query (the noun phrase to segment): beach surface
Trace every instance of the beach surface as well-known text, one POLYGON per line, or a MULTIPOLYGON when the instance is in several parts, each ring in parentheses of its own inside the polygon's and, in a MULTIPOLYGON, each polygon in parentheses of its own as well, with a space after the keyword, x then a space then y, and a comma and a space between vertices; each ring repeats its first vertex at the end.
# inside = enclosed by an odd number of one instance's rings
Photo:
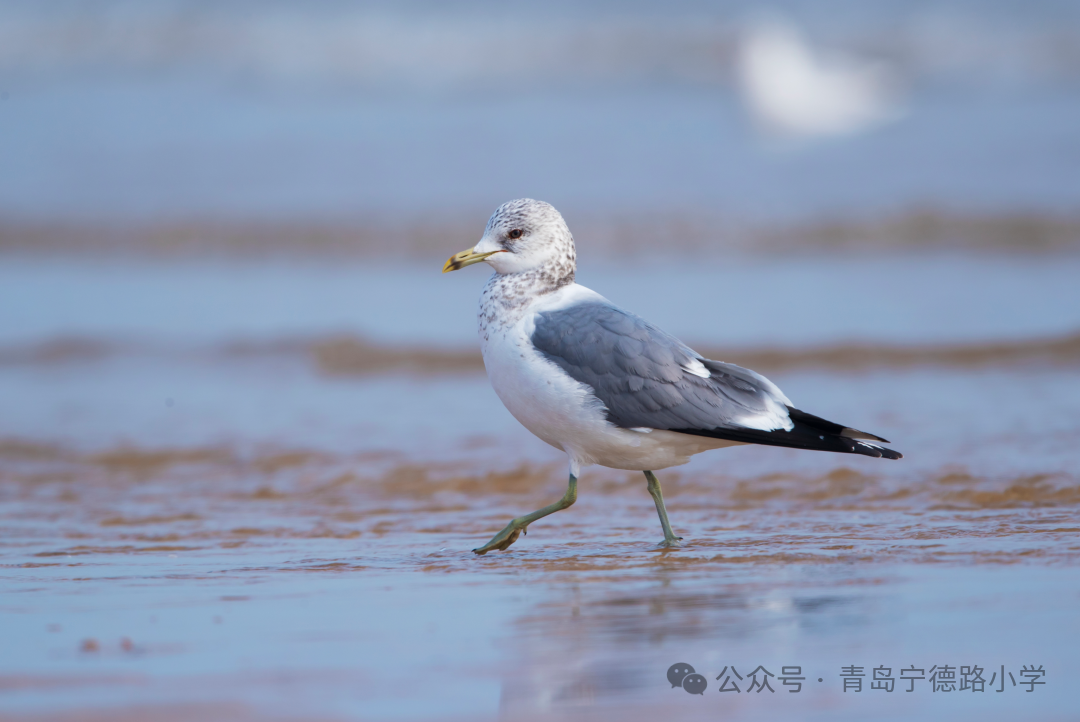
POLYGON ((757 365, 805 410, 881 434, 906 455, 901 462, 757 447, 720 450, 659 474, 683 549, 659 550, 660 529, 641 474, 593 468, 583 474, 576 506, 536 523, 507 553, 470 553, 515 516, 554 501, 565 486, 565 456, 529 435, 501 406, 483 372, 471 324, 483 273, 439 277, 437 264, 225 263, 17 258, 4 266, 3 336, 0 340, 0 539, 4 640, 0 661, 0 712, 4 719, 652 719, 656 718, 933 719, 1075 719, 1068 676, 1077 666, 1080 539, 1080 375, 1074 331, 1080 326, 1076 260, 1068 256, 871 256, 833 262, 797 260, 771 268, 806 308, 737 307, 737 286, 764 264, 755 256, 690 270, 694 284, 680 284, 678 271, 604 262, 581 279, 713 355, 757 365), (668 683, 667 670, 688 663, 708 680, 701 697, 668 683))

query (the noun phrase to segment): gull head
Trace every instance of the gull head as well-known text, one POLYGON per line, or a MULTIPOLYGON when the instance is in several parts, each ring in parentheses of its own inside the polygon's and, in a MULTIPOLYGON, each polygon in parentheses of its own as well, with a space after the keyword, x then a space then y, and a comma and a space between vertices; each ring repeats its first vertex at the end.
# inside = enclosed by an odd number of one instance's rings
POLYGON ((561 277, 568 275, 572 281, 576 263, 576 253, 573 238, 561 214, 551 204, 531 199, 520 199, 503 203, 489 219, 482 238, 476 246, 454 255, 444 264, 443 273, 486 261, 498 274, 514 274, 543 269, 561 277))

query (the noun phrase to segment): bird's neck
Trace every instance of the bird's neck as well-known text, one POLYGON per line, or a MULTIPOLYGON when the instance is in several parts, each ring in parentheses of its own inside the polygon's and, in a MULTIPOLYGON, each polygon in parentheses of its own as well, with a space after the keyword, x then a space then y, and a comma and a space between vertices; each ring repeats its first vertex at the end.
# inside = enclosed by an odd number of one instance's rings
POLYGON ((566 262, 555 262, 522 272, 510 274, 493 274, 482 292, 480 301, 479 320, 482 334, 488 328, 516 323, 532 303, 574 282, 575 270, 573 259, 566 262))

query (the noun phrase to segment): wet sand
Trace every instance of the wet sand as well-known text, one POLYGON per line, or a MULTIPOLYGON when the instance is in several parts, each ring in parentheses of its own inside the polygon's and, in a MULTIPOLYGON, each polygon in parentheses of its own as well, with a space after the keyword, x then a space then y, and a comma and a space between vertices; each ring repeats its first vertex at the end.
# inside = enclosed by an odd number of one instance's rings
MULTIPOLYGON (((697 347, 697 351, 707 358, 725 361, 763 372, 772 372, 796 369, 873 370, 927 366, 963 368, 1053 366, 1076 367, 1080 362, 1080 334, 1071 334, 1064 337, 981 343, 893 346, 882 344, 843 344, 807 349, 760 348, 756 349, 697 347)), ((305 344, 321 372, 333 375, 354 376, 395 370, 431 374, 446 374, 483 371, 483 360, 477 350, 462 350, 388 347, 349 337, 338 337, 305 344)), ((0 352, 0 364, 6 359, 32 358, 39 362, 58 360, 71 355, 103 353, 104 349, 80 339, 62 339, 38 347, 0 352)))
MULTIPOLYGON (((840 252, 862 254, 916 252, 1009 252, 1020 256, 1068 253, 1080 251, 1080 218, 1067 212, 963 211, 918 206, 877 216, 839 215, 779 222, 741 220, 701 209, 677 212, 667 211, 579 212, 570 214, 577 238, 587 239, 586 254, 611 260, 652 258, 658 246, 671 251, 718 258, 731 252, 765 255, 840 252)), ((451 211, 404 218, 399 214, 369 211, 364 218, 343 219, 332 222, 313 220, 208 220, 104 222, 24 220, 0 215, 0 253, 95 258, 195 259, 210 257, 239 260, 275 256, 297 260, 324 257, 353 261, 373 258, 417 259, 444 254, 445 248, 464 247, 477 240, 475 214, 451 211)))
POLYGON ((1080 479, 1063 475, 984 477, 960 471, 897 481, 877 476, 871 464, 841 465, 826 474, 663 474, 670 512, 687 545, 671 552, 654 548, 660 530, 638 475, 599 470, 584 476, 579 504, 534 527, 511 551, 478 558, 467 551, 516 515, 560 494, 562 469, 554 464, 480 473, 436 465, 392 464, 383 473, 364 474, 381 459, 274 449, 248 457, 225 448, 171 450, 124 447, 83 455, 65 449, 8 443, 3 447, 6 652, 0 686, 6 719, 559 719, 754 718, 780 714, 808 719, 954 717, 1070 719, 1074 707, 1066 677, 1078 662, 1074 647, 1061 642, 1077 634, 1080 479), (936 693, 924 685, 911 695, 843 692, 842 667, 972 665, 1018 673, 1024 664, 1044 665, 1047 684, 1032 695, 1010 685, 1003 691, 936 693), (713 677, 731 663, 743 670, 799 665, 811 679, 798 695, 719 695, 713 677), (702 700, 667 685, 664 671, 682 660, 709 674, 710 688, 702 700))
MULTIPOLYGON (((57 338, 31 344, 0 347, 0 365, 15 367, 75 364, 126 356, 147 359, 161 359, 185 354, 224 361, 238 357, 273 359, 308 359, 321 374, 346 377, 399 373, 435 376, 484 373, 483 359, 478 349, 387 345, 345 334, 323 338, 291 339, 240 342, 195 350, 118 342, 79 337, 57 338)), ((770 373, 781 371, 816 369, 836 371, 899 369, 918 367, 971 369, 990 368, 1069 368, 1080 364, 1080 333, 1058 337, 975 343, 893 346, 885 344, 838 344, 813 348, 716 348, 697 346, 703 356, 770 373)))
POLYGON ((684 720, 1077 720, 1080 663, 1080 362, 1079 5, 1059 2, 814 3, 770 2, 808 42, 807 58, 890 79, 891 121, 845 137, 780 137, 765 126, 739 70, 761 3, 548 3, 543 10, 504 3, 283 3, 98 0, 92 3, 0 2, 0 239, 0 721, 684 720), (522 429, 497 400, 481 369, 474 322, 483 271, 438 275, 446 256, 476 242, 494 206, 519 194, 543 198, 563 211, 579 245, 579 280, 709 355, 763 370, 804 410, 889 437, 902 462, 742 446, 713 453, 659 474, 683 549, 659 550, 660 527, 641 475, 588 468, 575 507, 539 522, 506 553, 471 554, 512 517, 558 499, 565 487, 566 459, 522 429), (668 681, 674 664, 693 665, 706 687, 700 697, 668 681), (905 668, 923 670, 908 693, 905 668), (875 690, 874 669, 894 685, 875 690))
MULTIPOLYGON (((578 504, 538 523, 507 552, 478 557, 469 552, 517 515, 557 499, 566 484, 564 456, 527 434, 501 406, 467 347, 430 342, 421 318, 408 336, 393 338, 375 319, 328 338, 308 311, 240 328, 241 310, 222 307, 217 317, 162 313, 156 334, 140 329, 150 310, 169 306, 169 287, 151 272, 127 317, 107 273, 82 278, 84 315, 54 307, 6 333, 0 375, 0 620, 0 717, 13 720, 678 719, 1076 719, 1069 678, 1080 666, 1077 651, 1080 542, 1080 385, 1071 308, 1057 308, 1054 292, 1020 297, 1023 312, 1039 312, 1053 334, 1024 338, 1007 315, 979 321, 999 332, 980 342, 940 319, 900 326, 901 341, 890 345, 822 323, 819 344, 771 352, 750 329, 733 334, 753 362, 776 355, 769 375, 804 409, 885 435, 907 457, 900 462, 755 447, 721 450, 659 474, 682 550, 658 550, 660 528, 640 474, 591 468, 582 476, 578 504), (871 690, 872 668, 982 667, 985 691, 937 689, 921 679, 914 692, 871 690), (744 678, 759 665, 776 676, 797 665, 806 679, 798 694, 772 678, 774 691, 721 693, 718 675, 733 665, 744 678), (665 673, 677 661, 692 664, 709 682, 703 697, 670 686, 665 673), (326 348, 376 354, 379 363, 326 364, 326 348), (844 691, 843 667, 863 667, 862 691, 844 691), (1032 693, 1022 683, 1024 665, 1046 671, 1032 693)), ((237 272, 234 290, 251 305, 272 285, 262 276, 237 272)), ((179 268, 173 285, 199 291, 207 275, 179 268)), ((974 297, 996 271, 969 274, 959 292, 974 297)), ((877 297, 879 314, 892 316, 900 293, 877 297)), ((770 321, 783 335, 791 318, 770 321)))

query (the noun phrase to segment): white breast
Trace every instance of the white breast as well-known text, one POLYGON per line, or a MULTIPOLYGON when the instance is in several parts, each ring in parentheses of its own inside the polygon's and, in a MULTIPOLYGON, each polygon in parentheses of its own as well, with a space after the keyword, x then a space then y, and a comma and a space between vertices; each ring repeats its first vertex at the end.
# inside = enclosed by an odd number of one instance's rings
POLYGON ((613 468, 636 470, 656 470, 686 463, 693 453, 735 444, 721 440, 649 429, 632 430, 619 428, 607 421, 602 403, 594 396, 590 387, 575 380, 539 353, 531 343, 535 314, 541 311, 552 310, 580 300, 603 298, 586 288, 573 284, 533 301, 511 317, 491 323, 492 316, 482 305, 480 335, 485 366, 493 388, 511 414, 537 437, 568 454, 571 460, 571 472, 577 475, 581 467, 594 463, 613 468))
POLYGON ((504 324, 488 324, 481 334, 482 353, 489 378, 496 392, 507 408, 527 429, 546 442, 569 453, 566 445, 575 434, 604 432, 610 424, 606 420, 600 402, 593 396, 589 387, 576 381, 541 355, 531 344, 537 303, 533 302, 514 320, 504 324))

